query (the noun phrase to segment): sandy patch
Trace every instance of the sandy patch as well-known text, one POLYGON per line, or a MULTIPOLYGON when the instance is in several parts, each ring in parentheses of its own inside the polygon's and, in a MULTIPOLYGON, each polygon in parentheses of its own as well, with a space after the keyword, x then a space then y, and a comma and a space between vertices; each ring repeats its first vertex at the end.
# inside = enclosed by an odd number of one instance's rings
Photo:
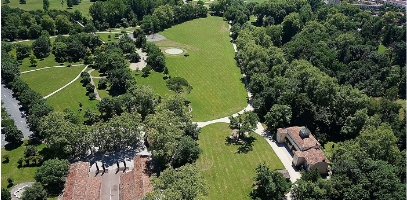
POLYGON ((165 53, 172 55, 177 55, 183 53, 183 50, 178 48, 167 48, 165 51, 165 53))

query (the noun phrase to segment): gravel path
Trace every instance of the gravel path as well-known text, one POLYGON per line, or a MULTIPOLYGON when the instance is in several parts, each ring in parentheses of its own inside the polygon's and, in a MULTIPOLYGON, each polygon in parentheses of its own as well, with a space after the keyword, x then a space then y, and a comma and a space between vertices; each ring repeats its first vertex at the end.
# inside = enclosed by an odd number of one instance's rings
POLYGON ((97 87, 94 82, 93 79, 94 78, 91 74, 92 71, 94 71, 94 69, 89 70, 87 73, 90 75, 91 83, 94 87, 95 85, 94 92, 96 96, 96 100, 101 101, 101 99, 98 93, 97 87))
MULTIPOLYGON (((46 69, 53 68, 63 68, 68 66, 49 66, 51 67, 46 67, 30 70, 21 72, 21 74, 29 73, 32 72, 46 69)), ((84 64, 78 64, 74 65, 71 65, 71 67, 77 66, 81 66, 84 64)))
POLYGON ((19 188, 26 187, 30 187, 35 183, 33 182, 23 182, 25 183, 21 183, 14 186, 12 188, 10 191, 12 199, 13 200, 19 200, 18 198, 14 196, 14 194, 19 188))

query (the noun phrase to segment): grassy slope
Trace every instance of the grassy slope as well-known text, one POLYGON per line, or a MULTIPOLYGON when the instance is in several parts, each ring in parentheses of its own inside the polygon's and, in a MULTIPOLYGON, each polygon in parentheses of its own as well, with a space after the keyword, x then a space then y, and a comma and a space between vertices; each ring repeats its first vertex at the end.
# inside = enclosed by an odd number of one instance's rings
MULTIPOLYGON (((2 163, 1 166, 1 186, 2 188, 6 188, 7 184, 7 178, 11 177, 12 178, 14 179, 14 184, 18 184, 24 182, 28 182, 35 181, 34 178, 35 171, 39 168, 37 167, 29 167, 17 168, 18 164, 17 163, 18 159, 24 157, 25 144, 27 144, 26 140, 25 143, 19 147, 10 151, 9 151, 4 148, 1 149, 1 155, 9 155, 10 159, 9 163, 2 163)), ((42 144, 36 147, 39 151, 46 146, 42 144)))
POLYGON ((54 110, 58 111, 62 111, 66 108, 70 108, 71 109, 82 116, 84 115, 84 111, 86 108, 90 108, 96 110, 96 104, 99 102, 96 100, 89 100, 88 96, 86 96, 86 89, 81 85, 79 78, 78 80, 74 82, 70 85, 59 92, 48 98, 47 97, 47 102, 52 106, 54 107, 54 110), (79 103, 80 101, 83 105, 83 111, 80 112, 78 111, 79 107, 79 103))
MULTIPOLYGON (((90 16, 89 13, 89 7, 94 3, 87 0, 83 0, 79 5, 75 5, 70 9, 69 10, 66 4, 67 1, 65 0, 63 7, 61 4, 61 0, 49 0, 50 4, 49 9, 66 10, 70 12, 75 12, 73 11, 77 10, 81 11, 82 15, 88 17, 86 16, 90 16)), ((42 10, 43 8, 43 0, 28 0, 26 4, 19 4, 20 0, 11 0, 8 6, 12 7, 12 8, 16 7, 20 8, 24 10, 35 10, 39 9, 42 10)), ((2 1, 2 6, 7 5, 3 3, 5 1, 2 1)))
POLYGON ((150 75, 147 77, 142 77, 141 74, 143 73, 139 72, 135 72, 134 71, 137 83, 138 84, 145 85, 149 85, 155 93, 159 94, 161 97, 165 97, 165 95, 175 94, 174 93, 174 92, 168 89, 166 85, 166 83, 163 79, 163 74, 152 71, 150 75))
POLYGON ((237 112, 244 108, 247 104, 246 99, 247 95, 244 88, 244 84, 239 80, 242 76, 239 69, 236 65, 234 58, 234 52, 228 36, 229 32, 227 23, 220 18, 211 16, 206 18, 189 21, 166 30, 160 34, 164 35, 168 39, 160 42, 156 43, 163 48, 168 47, 179 47, 185 50, 189 53, 190 57, 178 56, 166 56, 166 63, 172 77, 180 76, 186 79, 192 85, 193 89, 186 99, 192 101, 194 121, 203 121, 227 116, 237 112))
POLYGON ((259 163, 264 162, 273 170, 278 169, 284 169, 284 167, 268 143, 260 136, 253 133, 252 136, 256 139, 253 143, 253 150, 248 152, 247 154, 242 153, 240 154, 236 153, 238 146, 232 144, 228 146, 225 142, 225 138, 229 136, 231 131, 226 123, 218 123, 204 127, 199 137, 199 141, 198 142, 203 151, 203 152, 197 162, 198 169, 202 169, 202 174, 205 180, 208 184, 210 188, 209 190, 208 199, 250 199, 249 195, 253 181, 252 179, 255 175, 255 168, 259 163))
POLYGON ((56 68, 52 68, 21 74, 21 78, 28 83, 31 88, 35 91, 39 93, 43 96, 47 95, 68 83, 76 77, 85 66, 74 66, 72 67, 56 68))

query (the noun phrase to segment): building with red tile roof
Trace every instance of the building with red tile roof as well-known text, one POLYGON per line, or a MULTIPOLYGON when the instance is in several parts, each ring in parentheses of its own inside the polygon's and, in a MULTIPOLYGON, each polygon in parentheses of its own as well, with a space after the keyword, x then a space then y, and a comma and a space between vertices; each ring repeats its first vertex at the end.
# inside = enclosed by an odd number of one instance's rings
POLYGON ((311 133, 308 128, 304 127, 294 126, 295 127, 281 128, 277 129, 277 133, 276 138, 278 143, 286 143, 290 146, 296 150, 292 150, 294 154, 292 163, 293 162, 294 166, 299 166, 303 165, 306 170, 318 169, 319 173, 324 174, 328 173, 329 161, 322 150, 320 148, 321 145, 311 133))

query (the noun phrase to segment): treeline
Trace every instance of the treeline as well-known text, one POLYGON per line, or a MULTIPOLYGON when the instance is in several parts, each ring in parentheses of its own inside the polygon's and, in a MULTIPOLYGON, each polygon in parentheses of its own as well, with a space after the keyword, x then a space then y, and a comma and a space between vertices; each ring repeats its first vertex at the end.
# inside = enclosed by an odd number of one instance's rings
POLYGON ((129 0, 130 1, 122 0, 111 0, 107 1, 96 1, 90 8, 90 15, 91 15, 96 28, 100 27, 101 29, 105 29, 109 27, 126 27, 130 25, 132 26, 140 25, 146 34, 154 32, 158 32, 175 24, 182 23, 186 21, 201 17, 206 17, 207 13, 207 8, 199 4, 191 5, 193 4, 185 4, 181 1, 175 1, 171 0, 167 1, 151 1, 129 0))
POLYGON ((1 32, 3 41, 6 38, 10 40, 21 39, 36 39, 41 36, 41 32, 44 30, 48 32, 50 35, 65 34, 73 34, 83 32, 85 29, 74 21, 79 21, 83 23, 87 23, 87 18, 83 17, 80 11, 76 10, 75 12, 71 13, 67 11, 57 10, 50 10, 46 12, 42 10, 28 11, 23 10, 19 8, 11 8, 7 5, 1 7, 1 26, 2 30, 1 32))

